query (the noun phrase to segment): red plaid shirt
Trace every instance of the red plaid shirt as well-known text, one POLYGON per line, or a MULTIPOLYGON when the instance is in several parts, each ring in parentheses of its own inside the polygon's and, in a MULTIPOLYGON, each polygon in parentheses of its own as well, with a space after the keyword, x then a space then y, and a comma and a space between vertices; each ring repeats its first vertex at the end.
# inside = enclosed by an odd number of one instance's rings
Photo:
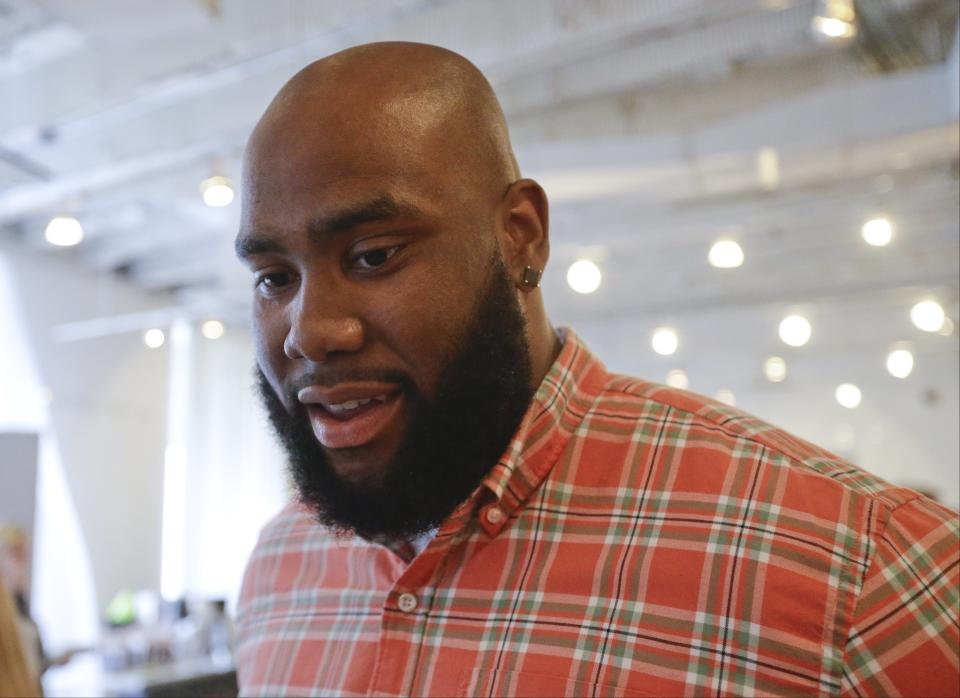
POLYGON ((563 350, 541 385, 513 442, 471 498, 449 517, 423 552, 332 536, 291 504, 265 528, 246 571, 237 620, 239 682, 244 695, 680 696, 685 695, 960 695, 958 596, 958 519, 955 513, 909 490, 894 487, 795 437, 731 408, 691 394, 608 372, 569 331, 563 350))

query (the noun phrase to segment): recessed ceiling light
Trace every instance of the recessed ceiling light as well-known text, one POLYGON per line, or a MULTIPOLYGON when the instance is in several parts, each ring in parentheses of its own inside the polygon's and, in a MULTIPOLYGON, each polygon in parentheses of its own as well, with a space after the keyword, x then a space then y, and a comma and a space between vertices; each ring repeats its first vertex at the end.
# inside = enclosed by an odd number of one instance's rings
POLYGON ((579 259, 572 264, 568 269, 566 277, 569 287, 576 292, 582 294, 588 294, 592 293, 598 289, 602 280, 602 274, 597 264, 590 260, 586 259, 579 259))
POLYGON ((666 377, 666 384, 671 387, 683 390, 686 390, 689 386, 689 382, 688 377, 685 371, 681 369, 676 369, 669 371, 666 377))
POLYGON ((955 324, 950 317, 945 316, 943 324, 937 333, 943 336, 951 336, 955 328, 955 324))
POLYGON ((864 223, 861 230, 862 237, 869 245, 879 247, 885 246, 889 244, 893 236, 893 227, 890 221, 885 217, 876 217, 864 223))
POLYGON ((895 377, 900 378, 905 378, 909 376, 913 369, 914 365, 914 358, 912 353, 906 349, 895 349, 888 354, 886 361, 886 366, 889 373, 895 377))
POLYGON ((770 381, 777 383, 784 381, 787 373, 787 368, 786 361, 782 358, 778 356, 771 356, 764 363, 763 369, 765 377, 770 381))
POLYGON ((812 333, 812 329, 808 320, 802 316, 798 315, 790 315, 782 320, 779 326, 779 335, 782 341, 787 344, 794 347, 799 347, 805 345, 809 340, 812 333))
POLYGON ((835 398, 838 403, 845 408, 852 409, 857 407, 861 404, 862 396, 861 391, 856 385, 845 383, 837 387, 835 393, 835 398))
POLYGON ((671 355, 678 349, 678 337, 674 330, 667 328, 658 328, 654 333, 652 337, 651 344, 654 350, 661 355, 671 355))
POLYGON ((913 323, 917 328, 927 332, 937 332, 943 327, 946 318, 945 313, 941 305, 935 301, 931 300, 926 300, 918 303, 913 306, 910 312, 910 316, 913 323))
POLYGON ((200 189, 204 203, 212 207, 223 207, 228 205, 234 200, 234 192, 230 180, 223 176, 218 175, 209 178, 201 182, 200 189))
POLYGON ((83 230, 79 221, 74 216, 57 216, 50 220, 45 229, 45 238, 50 244, 58 246, 73 246, 79 244, 83 238, 83 230))
POLYGON ((164 332, 160 329, 156 328, 152 328, 147 330, 144 334, 143 339, 145 344, 150 348, 158 348, 164 344, 165 338, 164 332))
POLYGON ((715 242, 710 249, 708 257, 709 263, 716 268, 735 268, 741 266, 744 260, 744 254, 742 249, 738 243, 732 240, 726 239, 722 239, 715 242))

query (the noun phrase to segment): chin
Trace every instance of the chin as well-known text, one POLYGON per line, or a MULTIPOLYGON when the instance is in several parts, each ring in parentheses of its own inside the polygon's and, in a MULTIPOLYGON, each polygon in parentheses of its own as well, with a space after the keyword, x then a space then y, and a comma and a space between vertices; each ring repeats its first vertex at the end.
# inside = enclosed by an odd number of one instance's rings
POLYGON ((380 454, 370 447, 363 446, 354 448, 331 450, 325 449, 331 468, 336 475, 345 482, 355 487, 370 486, 378 486, 382 484, 389 469, 388 465, 393 459, 393 454, 380 454))

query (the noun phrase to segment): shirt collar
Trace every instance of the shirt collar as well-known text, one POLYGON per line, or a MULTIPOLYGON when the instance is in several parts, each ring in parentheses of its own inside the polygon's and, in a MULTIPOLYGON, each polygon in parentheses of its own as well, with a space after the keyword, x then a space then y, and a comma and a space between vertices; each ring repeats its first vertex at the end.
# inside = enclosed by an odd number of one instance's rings
POLYGON ((562 343, 562 349, 541 383, 515 435, 501 458, 482 481, 478 506, 480 523, 489 536, 495 536, 509 520, 511 516, 541 484, 557 461, 570 436, 577 428, 606 381, 607 373, 601 361, 594 356, 572 330, 563 327, 559 333, 562 343))

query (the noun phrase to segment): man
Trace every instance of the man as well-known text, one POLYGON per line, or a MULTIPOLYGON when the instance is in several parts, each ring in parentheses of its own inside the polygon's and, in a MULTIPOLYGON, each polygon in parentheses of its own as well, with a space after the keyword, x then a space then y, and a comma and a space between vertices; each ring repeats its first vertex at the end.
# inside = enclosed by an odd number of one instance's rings
POLYGON ((289 459, 299 498, 266 527, 248 565, 238 612, 238 671, 242 693, 252 695, 442 695, 941 694, 958 692, 957 515, 910 491, 895 488, 817 448, 724 405, 607 371, 570 330, 553 330, 537 285, 548 256, 547 199, 539 184, 519 175, 500 108, 485 78, 465 58, 433 46, 385 42, 349 49, 307 66, 281 90, 255 129, 246 152, 241 230, 235 247, 254 276, 254 331, 261 394, 289 459))

